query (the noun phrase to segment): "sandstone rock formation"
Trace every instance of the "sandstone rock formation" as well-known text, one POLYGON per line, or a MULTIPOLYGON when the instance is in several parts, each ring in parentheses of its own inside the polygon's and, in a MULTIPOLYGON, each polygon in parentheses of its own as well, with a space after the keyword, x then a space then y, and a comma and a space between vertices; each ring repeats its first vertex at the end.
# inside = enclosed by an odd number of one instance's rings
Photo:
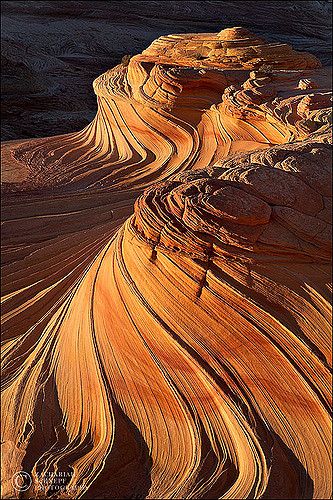
POLYGON ((242 25, 273 42, 286 43, 301 51, 309 51, 327 65, 331 60, 331 30, 332 2, 325 0, 297 0, 286 2, 269 0, 215 1, 193 0, 189 1, 169 0, 148 1, 130 0, 95 1, 91 4, 85 1, 71 0, 70 4, 65 1, 3 1, 1 3, 2 23, 1 27, 2 87, 2 140, 42 137, 71 132, 84 128, 92 119, 96 110, 96 103, 91 87, 91 81, 108 68, 118 65, 124 54, 137 54, 147 47, 154 39, 170 33, 217 32, 224 26, 242 25))
POLYGON ((298 52, 286 45, 271 43, 237 26, 214 33, 163 36, 142 52, 93 81, 99 109, 92 123, 79 133, 3 144, 3 406, 2 425, 4 493, 9 499, 17 494, 10 478, 21 469, 32 475, 29 497, 44 498, 50 486, 45 479, 56 470, 70 473, 62 491, 47 493, 59 498, 330 498, 330 350, 331 94, 328 72, 313 55, 298 52))

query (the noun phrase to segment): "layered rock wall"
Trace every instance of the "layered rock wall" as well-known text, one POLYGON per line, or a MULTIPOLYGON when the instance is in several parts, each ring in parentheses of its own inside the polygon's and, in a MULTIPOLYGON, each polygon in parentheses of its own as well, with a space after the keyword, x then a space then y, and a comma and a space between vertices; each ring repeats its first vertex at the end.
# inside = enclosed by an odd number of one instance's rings
POLYGON ((327 72, 311 54, 300 54, 285 44, 271 44, 238 26, 214 34, 172 35, 160 38, 139 55, 105 73, 93 82, 99 107, 94 121, 79 133, 3 144, 3 295, 2 300, 3 346, 2 447, 4 497, 18 495, 12 482, 13 473, 24 469, 33 481, 26 494, 33 498, 110 498, 329 498, 331 491, 330 421, 331 311, 331 242, 331 95, 327 72), (53 493, 46 479, 58 471, 69 473, 63 488, 53 493))

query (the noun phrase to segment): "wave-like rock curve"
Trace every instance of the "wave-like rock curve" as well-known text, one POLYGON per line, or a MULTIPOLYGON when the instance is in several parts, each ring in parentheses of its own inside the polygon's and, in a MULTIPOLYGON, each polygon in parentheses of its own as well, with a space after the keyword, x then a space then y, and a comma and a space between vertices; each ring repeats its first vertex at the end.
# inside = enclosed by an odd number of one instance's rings
POLYGON ((29 497, 85 498, 329 498, 330 493, 330 306, 331 154, 330 111, 331 95, 326 72, 312 55, 297 53, 286 45, 268 44, 240 27, 214 34, 174 35, 157 40, 146 51, 98 77, 94 83, 99 108, 93 123, 77 134, 3 144, 4 173, 3 262, 3 368, 2 425, 3 491, 7 498, 17 495, 11 479, 21 469, 32 475, 29 497), (61 491, 53 491, 47 478, 60 470, 68 478, 61 491))

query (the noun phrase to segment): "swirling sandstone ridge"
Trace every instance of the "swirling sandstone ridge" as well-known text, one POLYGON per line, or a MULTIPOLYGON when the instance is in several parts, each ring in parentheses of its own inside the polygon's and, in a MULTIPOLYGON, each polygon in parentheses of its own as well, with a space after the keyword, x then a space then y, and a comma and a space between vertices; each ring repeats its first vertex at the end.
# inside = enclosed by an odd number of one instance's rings
POLYGON ((238 26, 214 34, 170 35, 156 40, 148 49, 97 78, 94 83, 99 109, 93 122, 79 133, 34 140, 3 143, 3 370, 2 423, 3 495, 9 499, 18 495, 10 480, 15 472, 25 470, 34 478, 25 497, 92 498, 329 498, 331 494, 330 430, 330 281, 331 177, 330 88, 327 72, 311 54, 294 52, 288 45, 268 43, 238 26), (51 491, 45 478, 58 471, 68 474, 63 490, 51 491))

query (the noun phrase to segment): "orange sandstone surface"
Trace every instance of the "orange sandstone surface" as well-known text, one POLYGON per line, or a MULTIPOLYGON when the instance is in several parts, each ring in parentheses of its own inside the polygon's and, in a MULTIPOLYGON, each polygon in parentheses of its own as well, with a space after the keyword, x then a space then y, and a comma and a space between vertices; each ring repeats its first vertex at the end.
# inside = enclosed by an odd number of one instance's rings
POLYGON ((331 364, 331 85, 328 72, 312 54, 296 52, 286 44, 270 43, 237 26, 214 33, 163 36, 142 52, 93 81, 99 109, 93 122, 78 133, 32 140, 6 142, 2 146, 3 215, 2 220, 2 498, 122 498, 325 499, 331 496, 330 368, 331 364), (30 487, 19 493, 11 478, 22 469, 32 477, 30 487), (67 475, 61 489, 54 490, 48 477, 58 472, 67 475))

